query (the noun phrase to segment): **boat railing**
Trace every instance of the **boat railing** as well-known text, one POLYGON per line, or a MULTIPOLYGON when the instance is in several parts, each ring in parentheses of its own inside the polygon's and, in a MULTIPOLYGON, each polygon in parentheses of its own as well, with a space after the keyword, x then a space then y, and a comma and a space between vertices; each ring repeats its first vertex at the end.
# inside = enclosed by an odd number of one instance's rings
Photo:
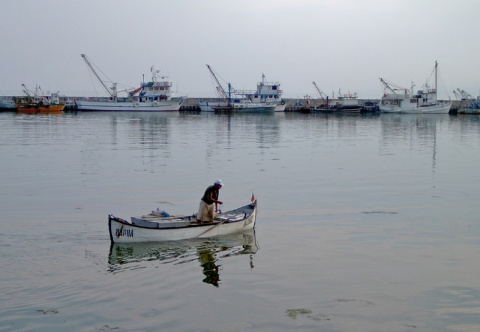
POLYGON ((280 82, 258 82, 257 85, 272 86, 278 86, 278 87, 280 86, 280 82))
POLYGON ((257 94, 257 91, 255 90, 235 90, 236 95, 237 94, 244 95, 252 95, 257 94))

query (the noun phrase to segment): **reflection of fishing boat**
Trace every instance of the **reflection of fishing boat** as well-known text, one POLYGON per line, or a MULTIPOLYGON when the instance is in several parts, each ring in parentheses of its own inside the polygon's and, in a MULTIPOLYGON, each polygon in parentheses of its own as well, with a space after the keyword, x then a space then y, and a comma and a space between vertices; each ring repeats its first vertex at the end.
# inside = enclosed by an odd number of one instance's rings
POLYGON ((214 222, 205 224, 197 224, 196 219, 196 215, 173 217, 166 217, 161 214, 152 213, 141 217, 132 217, 130 222, 109 214, 109 228, 110 238, 112 243, 165 241, 186 239, 201 238, 230 234, 241 231, 254 228, 256 220, 256 216, 257 200, 245 206, 229 211, 217 214, 214 222))
POLYGON ((435 86, 432 90, 426 82, 425 89, 419 90, 415 95, 413 92, 413 84, 411 90, 399 87, 380 78, 381 83, 384 85, 384 94, 380 101, 379 108, 381 112, 394 113, 439 113, 437 114, 449 113, 451 106, 451 102, 442 102, 437 100, 437 77, 438 65, 435 61, 434 74, 435 72, 435 86))
POLYGON ((128 97, 124 98, 119 98, 117 94, 117 84, 113 83, 113 87, 109 89, 97 73, 84 53, 82 57, 90 69, 94 74, 108 93, 110 98, 94 100, 76 100, 77 109, 81 111, 108 111, 151 112, 178 111, 185 98, 181 97, 174 97, 171 90, 172 82, 168 81, 165 76, 159 77, 159 71, 151 67, 152 76, 152 80, 148 82, 142 82, 140 87, 128 91, 128 97))

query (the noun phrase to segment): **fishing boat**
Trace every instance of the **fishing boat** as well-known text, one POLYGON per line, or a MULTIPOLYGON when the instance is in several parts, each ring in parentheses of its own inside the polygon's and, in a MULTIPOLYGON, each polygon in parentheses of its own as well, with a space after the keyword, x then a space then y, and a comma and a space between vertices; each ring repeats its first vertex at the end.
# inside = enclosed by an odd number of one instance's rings
POLYGON ((257 202, 255 199, 252 203, 226 212, 219 212, 212 223, 197 223, 195 214, 187 216, 169 216, 164 213, 152 211, 152 213, 138 217, 132 217, 130 222, 124 219, 109 215, 108 220, 110 238, 112 243, 148 242, 161 241, 167 241, 210 237, 230 234, 254 228, 256 222, 257 202))
POLYGON ((276 90, 277 99, 273 94, 269 95, 272 98, 268 98, 263 95, 255 95, 255 91, 245 91, 237 90, 232 87, 231 83, 227 83, 227 88, 224 88, 218 79, 212 68, 207 64, 210 73, 216 84, 216 90, 221 100, 213 102, 204 100, 199 100, 199 107, 202 112, 206 112, 227 113, 231 112, 252 113, 268 113, 285 109, 285 103, 280 100, 277 100, 281 94, 281 90, 278 89, 279 84, 270 83, 260 82, 257 86, 257 92, 259 84, 261 86, 260 91, 266 92, 276 90))
POLYGON ((451 102, 437 100, 437 79, 438 63, 435 62, 434 72, 435 74, 435 87, 431 89, 427 82, 422 90, 418 90, 416 94, 413 91, 413 83, 410 90, 397 86, 380 78, 381 83, 384 85, 384 94, 380 101, 379 108, 381 112, 391 113, 395 113, 434 114, 444 114, 449 113, 451 106, 451 102))
POLYGON ((274 112, 276 108, 276 104, 271 104, 267 105, 263 103, 256 103, 248 101, 233 100, 225 105, 218 105, 213 107, 213 110, 217 113, 226 112, 224 113, 233 112, 244 112, 248 113, 253 112, 251 113, 262 112, 274 112))
POLYGON ((477 98, 470 101, 466 106, 462 107, 458 110, 458 113, 465 114, 480 114, 480 97, 477 97, 477 98))
POLYGON ((280 82, 265 82, 265 76, 262 72, 262 79, 259 83, 258 81, 256 90, 237 90, 236 92, 244 96, 249 101, 253 103, 268 104, 275 104, 275 112, 280 112, 285 111, 286 106, 286 102, 281 98, 283 92, 280 88, 280 82))
POLYGON ((457 89, 457 91, 453 91, 455 95, 459 100, 459 107, 457 112, 461 114, 480 114, 480 96, 474 97, 464 90, 457 89))
POLYGON ((326 112, 330 113, 336 111, 335 105, 331 102, 330 98, 322 92, 318 86, 314 80, 313 84, 319 94, 321 100, 320 101, 317 105, 313 106, 309 109, 313 112, 326 112))
POLYGON ((62 114, 65 105, 60 102, 59 94, 55 93, 43 94, 39 86, 36 86, 35 92, 31 92, 26 86, 25 84, 22 84, 23 90, 26 95, 26 98, 22 99, 17 103, 16 108, 17 113, 24 114, 62 114))
POLYGON ((314 81, 312 82, 320 96, 321 99, 319 104, 311 107, 311 111, 318 112, 338 112, 357 113, 362 110, 362 105, 359 104, 358 99, 357 93, 352 94, 350 93, 346 94, 342 94, 339 88, 339 94, 336 100, 332 93, 332 99, 331 99, 323 93, 314 81))
POLYGON ((353 113, 357 113, 361 111, 362 107, 359 103, 357 97, 358 99, 357 93, 351 94, 352 93, 344 94, 342 95, 341 91, 339 89, 339 94, 338 99, 335 105, 336 110, 340 112, 353 113))
POLYGON ((0 110, 6 110, 4 111, 14 110, 16 109, 16 105, 15 101, 11 98, 3 97, 5 98, 0 99, 0 110))
POLYGON ((285 111, 288 112, 293 112, 307 114, 311 113, 313 106, 311 106, 310 96, 306 95, 308 96, 304 96, 304 99, 297 99, 293 105, 288 107, 285 111))
POLYGON ((178 111, 186 98, 184 97, 174 97, 171 90, 172 86, 172 82, 168 81, 167 76, 160 76, 160 70, 155 70, 154 66, 151 67, 152 79, 148 82, 144 82, 140 83, 140 87, 133 89, 127 91, 128 96, 124 98, 118 97, 117 83, 113 83, 111 89, 107 85, 100 77, 85 54, 81 54, 82 57, 90 69, 98 79, 109 95, 109 98, 98 98, 93 100, 89 99, 79 99, 75 101, 76 107, 79 111, 110 111, 119 112, 123 111, 130 112, 157 112, 178 111))

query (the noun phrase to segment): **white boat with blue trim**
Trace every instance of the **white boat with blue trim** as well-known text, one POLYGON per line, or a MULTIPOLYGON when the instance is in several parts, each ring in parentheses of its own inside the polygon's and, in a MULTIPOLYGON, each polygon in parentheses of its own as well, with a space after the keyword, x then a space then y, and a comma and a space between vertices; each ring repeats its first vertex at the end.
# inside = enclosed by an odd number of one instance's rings
POLYGON ((93 100, 85 99, 79 99, 75 101, 76 107, 79 111, 109 111, 120 112, 124 111, 129 112, 159 112, 178 111, 183 103, 186 99, 185 97, 173 97, 172 86, 172 82, 168 81, 166 76, 159 76, 160 71, 151 66, 152 80, 148 82, 142 82, 138 88, 129 90, 127 97, 118 97, 117 84, 113 83, 109 89, 97 73, 84 53, 81 55, 88 66, 103 86, 109 95, 109 97, 103 98, 97 98, 93 100))
POLYGON ((281 99, 282 92, 280 89, 280 83, 276 82, 265 82, 265 75, 262 74, 262 81, 257 84, 257 90, 235 90, 230 83, 227 83, 227 88, 224 88, 211 67, 207 63, 207 67, 216 85, 216 91, 219 96, 219 100, 212 101, 200 99, 198 103, 199 108, 203 112, 218 112, 265 113, 284 111, 286 106, 285 101, 281 99))

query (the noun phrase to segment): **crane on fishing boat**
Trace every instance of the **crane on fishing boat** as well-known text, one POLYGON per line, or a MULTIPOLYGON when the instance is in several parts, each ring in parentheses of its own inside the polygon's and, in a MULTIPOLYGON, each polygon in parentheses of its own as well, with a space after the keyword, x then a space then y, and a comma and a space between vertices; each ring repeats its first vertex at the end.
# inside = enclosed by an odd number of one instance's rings
POLYGON ((230 103, 231 95, 231 90, 232 88, 230 83, 228 83, 228 94, 225 90, 222 85, 219 81, 211 67, 208 64, 206 65, 210 72, 217 85, 217 87, 216 88, 219 93, 221 97, 227 99, 227 102, 230 103))
POLYGON ((22 82, 23 91, 26 95, 27 97, 32 98, 32 97, 29 90, 25 84, 23 83, 22 82))
POLYGON ((84 60, 89 68, 96 77, 100 82, 112 99, 116 100, 118 95, 117 90, 117 83, 111 83, 113 84, 112 88, 108 88, 104 81, 101 78, 96 71, 87 57, 86 54, 81 54, 81 56, 84 60))
POLYGON ((323 92, 320 90, 315 81, 312 82, 313 84, 320 96, 323 101, 326 102, 326 99, 328 99, 328 96, 325 96, 323 92))

